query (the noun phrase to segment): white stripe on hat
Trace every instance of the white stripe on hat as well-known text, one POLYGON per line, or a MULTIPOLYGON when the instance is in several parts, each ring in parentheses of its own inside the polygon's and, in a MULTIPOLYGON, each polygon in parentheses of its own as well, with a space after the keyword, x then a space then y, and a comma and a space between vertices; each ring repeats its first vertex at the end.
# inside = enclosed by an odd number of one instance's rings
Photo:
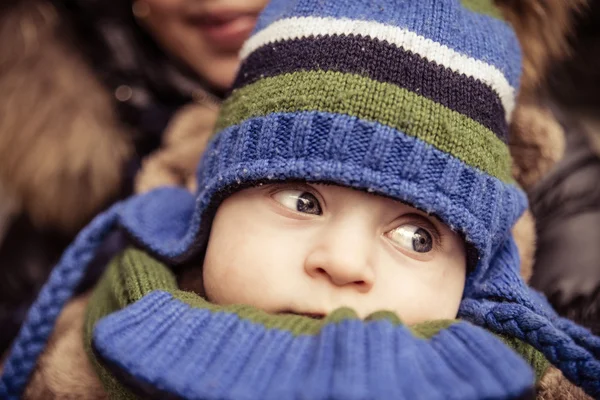
POLYGON ((458 73, 477 79, 488 86, 497 93, 505 109, 507 121, 510 121, 515 104, 515 91, 501 71, 494 66, 482 61, 460 53, 444 45, 405 29, 372 21, 341 19, 326 17, 294 17, 277 21, 250 37, 241 50, 240 57, 244 60, 253 52, 263 46, 280 41, 298 39, 313 36, 351 35, 369 37, 392 44, 409 51, 458 73))

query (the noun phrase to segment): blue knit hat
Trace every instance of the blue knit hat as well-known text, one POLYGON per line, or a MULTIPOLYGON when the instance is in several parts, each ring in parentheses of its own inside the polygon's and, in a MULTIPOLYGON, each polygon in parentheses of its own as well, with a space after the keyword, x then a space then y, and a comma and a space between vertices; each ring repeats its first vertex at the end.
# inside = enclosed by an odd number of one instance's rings
POLYGON ((536 347, 571 380, 594 396, 600 396, 600 339, 555 314, 542 297, 528 288, 519 275, 519 256, 510 230, 527 206, 526 197, 511 178, 507 134, 519 81, 521 59, 517 39, 489 0, 383 0, 378 2, 353 0, 273 0, 262 15, 254 33, 242 51, 243 62, 231 94, 224 104, 215 135, 198 168, 198 193, 194 196, 181 189, 166 188, 122 202, 94 220, 68 249, 33 307, 13 349, 0 385, 0 393, 20 394, 65 302, 71 297, 98 245, 113 228, 121 227, 159 258, 179 262, 203 252, 215 209, 229 193, 258 183, 291 180, 329 182, 395 198, 433 214, 462 234, 477 254, 475 269, 468 276, 459 317, 497 333, 515 337, 536 347))

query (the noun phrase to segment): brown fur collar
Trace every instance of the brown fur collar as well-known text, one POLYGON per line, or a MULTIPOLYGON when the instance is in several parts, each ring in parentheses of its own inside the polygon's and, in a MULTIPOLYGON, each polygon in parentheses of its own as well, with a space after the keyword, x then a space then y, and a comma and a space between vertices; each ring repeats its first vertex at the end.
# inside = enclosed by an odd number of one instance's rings
POLYGON ((532 214, 529 210, 526 210, 524 214, 517 221, 513 227, 512 232, 515 242, 517 246, 521 263, 520 268, 520 274, 525 282, 529 281, 533 273, 533 267, 535 258, 536 242, 535 220, 532 214))
MULTIPOLYGON (((562 157, 565 149, 565 139, 563 129, 550 112, 538 104, 529 104, 521 103, 514 112, 509 143, 510 152, 513 158, 513 169, 512 173, 517 182, 527 191, 543 178, 562 157)), ((535 221, 529 209, 517 222, 512 230, 513 236, 518 248, 521 261, 521 276, 527 283, 532 276, 536 246, 536 236, 535 221)))
POLYGON ((561 371, 551 366, 539 383, 536 399, 539 400, 593 400, 583 390, 569 382, 564 376, 561 371))
POLYGON ((116 195, 120 187, 124 161, 132 151, 132 146, 113 109, 111 94, 97 81, 93 73, 67 39, 68 34, 53 6, 47 0, 22 0, 6 8, 0 15, 0 116, 0 180, 17 198, 23 209, 38 227, 59 229, 66 233, 72 233, 81 227, 116 195))
POLYGON ((84 349, 83 340, 83 326, 85 310, 90 296, 84 296, 72 301, 66 306, 58 320, 53 334, 44 352, 39 361, 23 397, 30 400, 39 399, 67 399, 100 400, 108 399, 108 395, 97 377, 84 349))
POLYGON ((142 162, 142 166, 135 179, 135 193, 144 193, 160 186, 185 186, 193 192, 196 190, 196 179, 195 172, 199 161, 208 141, 213 133, 219 110, 220 105, 214 102, 207 101, 186 106, 177 112, 165 131, 161 148, 146 157, 142 162))
POLYGON ((529 190, 543 177, 547 174, 550 170, 563 156, 565 149, 565 141, 564 130, 550 111, 539 104, 521 102, 514 113, 509 142, 510 151, 513 158, 513 176, 525 190, 529 190))
MULTIPOLYGON (((564 133, 562 128, 550 111, 537 101, 537 92, 540 86, 545 83, 551 64, 564 59, 571 53, 569 39, 572 34, 575 16, 586 6, 588 0, 495 0, 509 22, 513 25, 522 47, 523 55, 523 73, 520 96, 511 127, 509 147, 513 158, 513 175, 519 184, 526 190, 535 185, 563 155, 565 145, 564 133)), ((517 223, 512 230, 521 256, 521 275, 527 281, 531 276, 535 250, 535 221, 528 211, 517 223)))
POLYGON ((538 98, 540 86, 546 84, 551 66, 566 59, 572 52, 570 40, 574 30, 575 19, 586 7, 588 0, 494 0, 515 30, 521 44, 523 55, 523 72, 520 95, 511 126, 511 139, 509 144, 514 160, 513 174, 517 180, 526 190, 538 182, 562 156, 564 149, 564 132, 552 113, 542 105, 538 98))

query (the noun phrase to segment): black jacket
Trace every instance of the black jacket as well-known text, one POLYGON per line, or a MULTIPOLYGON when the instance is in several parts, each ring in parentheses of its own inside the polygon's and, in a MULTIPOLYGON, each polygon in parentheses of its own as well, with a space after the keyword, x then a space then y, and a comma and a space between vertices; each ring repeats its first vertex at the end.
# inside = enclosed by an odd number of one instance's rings
POLYGON ((565 157, 555 167, 530 193, 530 201, 533 213, 537 220, 538 243, 532 285, 546 294, 559 313, 593 330, 596 334, 600 334, 600 158, 592 148, 583 128, 575 126, 566 131, 567 144, 565 157))

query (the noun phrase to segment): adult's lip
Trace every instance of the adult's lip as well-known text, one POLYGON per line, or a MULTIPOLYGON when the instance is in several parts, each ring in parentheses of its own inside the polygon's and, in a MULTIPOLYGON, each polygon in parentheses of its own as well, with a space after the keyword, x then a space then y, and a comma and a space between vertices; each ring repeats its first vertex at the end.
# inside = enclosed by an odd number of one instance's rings
POLYGON ((210 45, 225 51, 235 51, 239 50, 245 41, 250 35, 256 24, 257 16, 257 12, 243 12, 228 10, 205 12, 198 16, 191 19, 191 21, 201 32, 210 43, 210 45))

